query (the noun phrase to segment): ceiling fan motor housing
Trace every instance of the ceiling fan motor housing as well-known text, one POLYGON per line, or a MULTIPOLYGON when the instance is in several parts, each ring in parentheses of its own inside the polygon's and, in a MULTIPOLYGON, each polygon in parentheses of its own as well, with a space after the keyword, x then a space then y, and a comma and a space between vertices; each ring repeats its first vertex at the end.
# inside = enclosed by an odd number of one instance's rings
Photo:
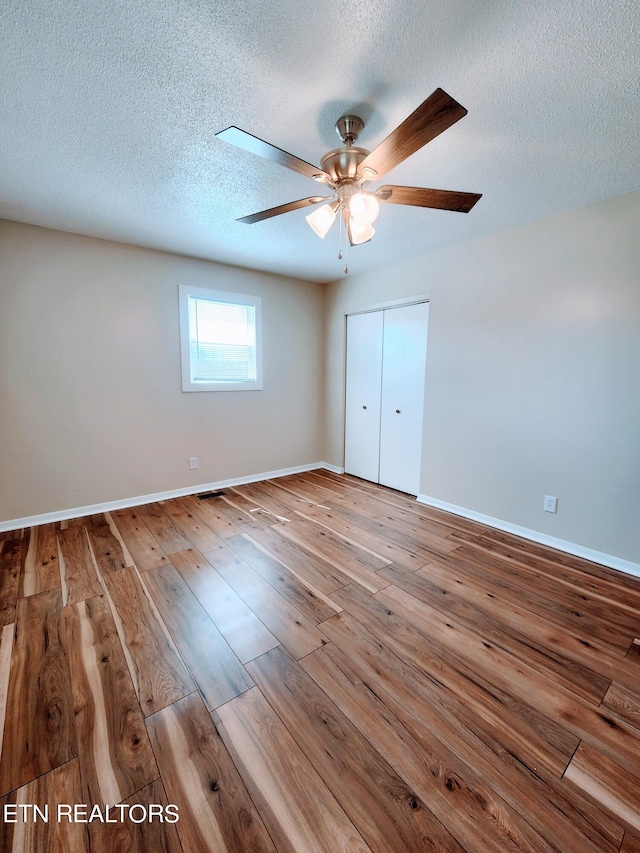
POLYGON ((354 147, 342 148, 335 149, 327 153, 321 160, 321 166, 322 170, 330 175, 334 184, 339 186, 345 183, 353 183, 358 178, 357 171, 359 165, 370 152, 365 149, 354 147))

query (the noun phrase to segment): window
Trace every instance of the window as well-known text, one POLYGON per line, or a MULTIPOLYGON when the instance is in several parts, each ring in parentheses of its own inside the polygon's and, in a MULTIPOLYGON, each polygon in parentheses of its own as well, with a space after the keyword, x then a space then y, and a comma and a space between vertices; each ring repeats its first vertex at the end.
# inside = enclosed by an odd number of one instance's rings
POLYGON ((261 301, 259 297, 195 287, 179 285, 179 294, 182 370, 182 391, 209 391, 262 390, 261 340, 261 301))

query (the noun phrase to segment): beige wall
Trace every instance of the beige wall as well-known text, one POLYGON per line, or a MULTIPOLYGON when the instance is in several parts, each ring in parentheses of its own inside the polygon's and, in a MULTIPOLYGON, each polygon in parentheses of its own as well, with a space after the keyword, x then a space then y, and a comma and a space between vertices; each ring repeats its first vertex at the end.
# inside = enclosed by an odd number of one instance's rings
POLYGON ((326 379, 327 442, 324 459, 337 465, 343 464, 344 314, 391 300, 429 293, 430 311, 421 492, 428 496, 633 562, 640 562, 640 191, 513 230, 427 254, 331 285, 327 293, 326 316, 328 367, 326 379), (558 496, 557 516, 542 512, 544 494, 558 496))
POLYGON ((321 461, 323 447, 321 418, 323 286, 0 220, 0 521, 148 494, 321 461), (264 391, 260 392, 181 393, 178 311, 178 286, 181 282, 253 294, 263 298, 264 391), (199 470, 188 471, 189 456, 198 456, 199 470))
POLYGON ((5 221, 0 224, 0 521, 197 485, 320 461, 343 463, 344 317, 347 312, 427 293, 431 300, 421 492, 431 497, 634 562, 640 558, 640 193, 633 193, 527 226, 434 252, 326 287, 5 221), (183 282, 257 294, 263 298, 265 381, 264 392, 182 394, 176 285, 183 282), (541 511, 544 493, 560 498, 556 516, 541 511), (197 455, 200 469, 189 472, 187 459, 197 455))

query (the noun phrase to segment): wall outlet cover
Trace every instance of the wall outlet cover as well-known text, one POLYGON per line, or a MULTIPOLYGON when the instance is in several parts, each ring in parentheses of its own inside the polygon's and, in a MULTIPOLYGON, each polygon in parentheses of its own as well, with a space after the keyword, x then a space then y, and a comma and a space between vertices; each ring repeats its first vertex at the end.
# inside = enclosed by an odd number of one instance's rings
POLYGON ((544 505, 543 507, 545 512, 556 513, 557 511, 557 497, 545 495, 544 500, 544 505))

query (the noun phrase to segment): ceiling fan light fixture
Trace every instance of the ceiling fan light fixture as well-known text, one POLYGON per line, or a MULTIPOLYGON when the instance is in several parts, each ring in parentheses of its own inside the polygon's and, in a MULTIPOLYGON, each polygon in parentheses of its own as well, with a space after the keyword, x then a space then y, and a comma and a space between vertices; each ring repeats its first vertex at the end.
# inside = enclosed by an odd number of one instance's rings
POLYGON ((371 224, 360 225, 351 217, 349 221, 349 231, 351 243, 354 245, 358 245, 367 242, 374 236, 375 230, 371 224))
POLYGON ((310 214, 305 217, 307 222, 316 235, 323 240, 335 220, 339 204, 335 202, 331 204, 325 204, 315 210, 310 214))
POLYGON ((371 225, 376 219, 379 213, 380 204, 378 200, 375 196, 368 193, 358 192, 353 195, 349 201, 349 210, 352 221, 359 226, 364 226, 371 225))
MULTIPOLYGON (((350 114, 341 116, 336 123, 336 129, 344 147, 331 150, 322 157, 320 167, 311 164, 235 126, 229 127, 216 134, 217 138, 285 167, 330 188, 327 196, 316 195, 279 205, 236 220, 249 224, 313 205, 315 209, 305 218, 317 237, 324 239, 339 214, 344 220, 349 241, 344 246, 367 243, 376 234, 373 225, 379 215, 380 203, 454 211, 468 213, 480 198, 482 194, 416 187, 388 185, 373 190, 362 187, 381 178, 465 116, 468 111, 439 87, 402 122, 372 151, 353 146, 365 124, 360 117, 350 114)), ((343 229, 340 221, 340 248, 343 240, 343 229)), ((342 259, 342 247, 337 258, 342 259)))

